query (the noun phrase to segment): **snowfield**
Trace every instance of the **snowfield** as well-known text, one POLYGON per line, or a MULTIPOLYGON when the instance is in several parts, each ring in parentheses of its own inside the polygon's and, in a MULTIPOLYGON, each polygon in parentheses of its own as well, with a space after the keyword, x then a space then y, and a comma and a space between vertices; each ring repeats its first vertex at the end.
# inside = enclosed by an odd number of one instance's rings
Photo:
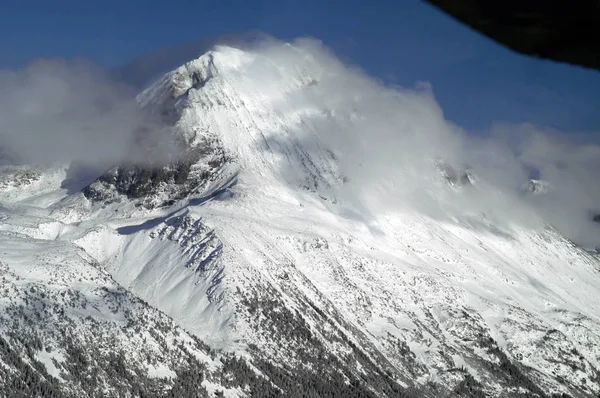
MULTIPOLYGON (((479 391, 488 396, 546 396, 562 393, 575 397, 600 395, 600 261, 546 224, 517 200, 480 178, 463 185, 448 182, 430 162, 448 144, 442 115, 431 103, 430 94, 380 94, 393 97, 394 107, 373 109, 374 87, 364 77, 324 55, 313 43, 243 50, 222 45, 162 77, 137 98, 147 111, 168 115, 174 130, 190 149, 211 145, 210 156, 191 168, 205 180, 172 204, 160 206, 178 182, 159 183, 145 197, 131 198, 106 181, 91 184, 95 197, 61 188, 66 168, 46 171, 29 168, 4 170, 0 185, 0 261, 4 268, 0 337, 16 346, 9 312, 21 303, 31 285, 56 295, 66 291, 78 296, 81 303, 69 307, 59 299, 54 305, 78 325, 72 328, 75 339, 109 335, 99 350, 123 349, 127 367, 144 370, 148 380, 164 380, 164 392, 182 373, 179 356, 191 357, 207 369, 201 385, 210 396, 220 389, 231 396, 252 395, 252 384, 231 370, 241 382, 227 384, 221 355, 232 351, 282 395, 291 396, 321 377, 324 384, 352 386, 357 379, 356 396, 443 396, 452 392, 479 391), (399 156, 390 149, 376 159, 364 156, 382 135, 349 136, 362 129, 386 130, 379 114, 394 114, 391 146, 431 140, 430 153, 399 156), (345 77, 359 89, 351 99, 336 94, 345 77), (116 313, 101 291, 120 291, 116 313), (208 166, 217 146, 224 155, 216 166, 208 166), (129 333, 122 326, 138 322, 140 332, 129 333), (515 209, 506 218, 498 202, 515 209), (400 140, 393 137, 404 129, 414 133, 400 140), (427 125, 415 125, 413 114, 420 114, 427 125), (193 339, 208 343, 209 350, 193 339)), ((32 353, 52 379, 72 393, 86 390, 68 376, 64 363, 72 360, 53 333, 54 322, 68 322, 40 308, 43 346, 54 342, 57 347, 32 353)), ((323 393, 323 386, 315 385, 313 394, 323 393)), ((109 374, 104 388, 112 391, 109 374)))

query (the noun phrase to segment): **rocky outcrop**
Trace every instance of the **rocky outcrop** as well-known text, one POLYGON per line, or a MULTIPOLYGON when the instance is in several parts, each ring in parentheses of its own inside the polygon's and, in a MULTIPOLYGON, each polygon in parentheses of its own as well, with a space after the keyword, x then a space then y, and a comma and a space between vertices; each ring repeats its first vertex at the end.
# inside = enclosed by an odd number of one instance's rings
POLYGON ((551 184, 543 180, 531 179, 521 187, 521 191, 526 193, 537 194, 543 194, 548 193, 551 188, 551 184))
POLYGON ((447 163, 441 160, 436 160, 435 165, 437 169, 441 174, 448 184, 452 186, 466 186, 474 184, 475 178, 473 173, 469 166, 465 166, 462 168, 458 169, 447 163))
POLYGON ((190 150, 179 160, 163 165, 152 166, 142 165, 117 166, 109 170, 91 184, 83 189, 83 194, 90 200, 107 204, 119 201, 124 198, 134 200, 146 207, 154 207, 172 204, 177 201, 191 196, 205 194, 206 189, 213 183, 218 183, 218 179, 222 176, 220 172, 227 162, 226 154, 213 143, 206 142, 206 146, 200 146, 190 150))

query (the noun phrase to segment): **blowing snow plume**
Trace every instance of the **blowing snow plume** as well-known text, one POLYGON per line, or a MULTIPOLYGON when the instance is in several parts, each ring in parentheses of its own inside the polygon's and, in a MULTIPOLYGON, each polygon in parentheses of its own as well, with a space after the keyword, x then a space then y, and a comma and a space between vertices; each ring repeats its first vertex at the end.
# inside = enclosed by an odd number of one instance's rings
POLYGON ((140 112, 133 93, 127 87, 112 80, 98 67, 85 61, 39 60, 20 71, 0 71, 0 147, 5 154, 4 162, 43 165, 76 162, 87 167, 100 168, 123 162, 161 162, 160 154, 165 154, 174 148, 168 140, 168 136, 159 125, 140 112))
MULTIPOLYGON (((600 147, 569 142, 567 134, 544 131, 528 125, 497 125, 487 137, 471 135, 446 120, 429 83, 419 83, 414 89, 388 86, 341 62, 316 40, 302 39, 289 44, 267 39, 224 55, 218 45, 214 51, 215 60, 202 65, 214 81, 204 80, 195 90, 225 78, 238 96, 245 90, 253 108, 237 110, 265 120, 269 130, 263 132, 270 147, 282 149, 279 172, 285 180, 298 187, 298 169, 285 160, 290 151, 310 153, 328 148, 345 183, 334 188, 340 202, 350 202, 357 210, 375 218, 382 213, 410 208, 447 221, 458 220, 476 222, 484 218, 494 225, 509 228, 511 223, 550 224, 579 244, 591 248, 600 245, 600 223, 594 221, 600 213, 600 186, 597 173, 600 168, 600 147), (278 125, 281 121, 288 133, 282 134, 278 125), (458 184, 467 176, 469 185, 458 184)), ((171 128, 141 112, 130 89, 114 82, 104 72, 86 62, 37 61, 22 71, 0 73, 0 146, 7 157, 13 161, 38 164, 77 161, 91 167, 103 167, 132 162, 155 165, 178 156, 178 145, 171 143, 171 128)), ((181 100, 171 122, 177 123, 183 108, 199 105, 181 100)), ((194 129, 206 122, 208 109, 198 109, 198 119, 193 119, 194 129)), ((224 117, 226 109, 217 104, 216 114, 224 117)), ((263 147, 245 153, 257 158, 263 147)), ((232 113, 225 118, 230 121, 242 116, 232 113)), ((193 74, 183 79, 193 83, 193 74)), ((180 73, 190 73, 184 66, 180 73)), ((206 103, 215 99, 211 93, 206 103)), ((236 142, 245 137, 235 136, 236 142)))
MULTIPOLYGON (((268 41, 247 50, 251 55, 240 70, 230 73, 242 73, 257 97, 270 98, 277 113, 291 120, 298 119, 294 133, 303 149, 316 150, 321 145, 332 150, 346 183, 337 191, 337 197, 343 201, 353 200, 355 206, 373 216, 388 211, 410 208, 444 220, 480 221, 507 228, 512 224, 539 226, 549 224, 584 247, 592 248, 600 244, 600 224, 592 220, 600 211, 600 182, 597 173, 600 168, 600 147, 569 142, 569 135, 545 131, 529 125, 496 125, 487 136, 470 134, 446 120, 429 84, 421 82, 413 89, 388 86, 341 62, 317 41, 303 39, 290 44, 268 41), (540 184, 549 188, 542 192, 527 190, 528 184, 540 184), (462 179, 470 183, 460 187, 455 183, 462 179), (445 173, 451 184, 439 177, 445 173)), ((282 160, 281 174, 287 181, 296 182, 298 178, 296 169, 282 160)), ((279 133, 273 132, 271 139, 276 144, 279 133)))

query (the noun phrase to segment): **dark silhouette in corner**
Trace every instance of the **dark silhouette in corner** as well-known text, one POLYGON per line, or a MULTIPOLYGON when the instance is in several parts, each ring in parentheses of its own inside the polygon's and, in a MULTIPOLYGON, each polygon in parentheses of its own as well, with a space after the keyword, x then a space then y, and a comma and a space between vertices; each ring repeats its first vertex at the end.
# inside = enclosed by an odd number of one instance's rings
POLYGON ((597 30, 600 25, 600 0, 590 0, 567 1, 563 0, 548 1, 538 0, 424 0, 458 20, 499 43, 515 51, 527 55, 585 67, 600 70, 600 35, 597 30))

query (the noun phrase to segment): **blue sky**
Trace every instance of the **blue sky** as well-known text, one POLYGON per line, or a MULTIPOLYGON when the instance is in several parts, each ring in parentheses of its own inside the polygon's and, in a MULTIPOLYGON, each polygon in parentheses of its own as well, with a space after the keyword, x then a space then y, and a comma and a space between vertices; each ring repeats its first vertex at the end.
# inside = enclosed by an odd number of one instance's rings
POLYGON ((495 121, 528 122, 561 130, 588 133, 576 135, 597 142, 598 136, 592 132, 600 129, 600 72, 520 56, 475 33, 446 16, 417 0, 400 0, 344 1, 340 0, 300 1, 289 0, 273 1, 178 1, 98 0, 80 1, 4 0, 0 17, 0 69, 18 68, 39 57, 89 58, 109 67, 117 67, 138 56, 166 46, 194 41, 202 38, 257 29, 282 39, 310 36, 320 39, 339 55, 379 78, 405 86, 411 86, 419 80, 430 81, 447 118, 474 132, 485 130, 495 121))

